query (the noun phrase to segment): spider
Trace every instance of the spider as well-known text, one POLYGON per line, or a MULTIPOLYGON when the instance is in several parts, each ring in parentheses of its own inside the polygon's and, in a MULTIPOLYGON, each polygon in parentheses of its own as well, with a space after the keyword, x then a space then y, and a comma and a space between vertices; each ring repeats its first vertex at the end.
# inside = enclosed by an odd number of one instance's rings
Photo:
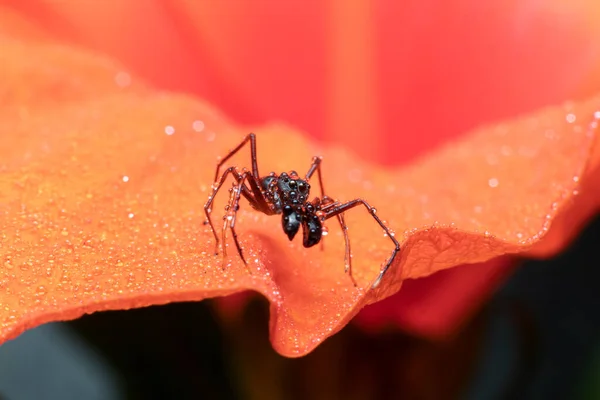
POLYGON ((225 244, 227 227, 231 230, 234 242, 240 257, 244 263, 248 267, 239 242, 235 228, 236 217, 242 195, 247 200, 252 208, 267 215, 282 215, 282 229, 291 242, 302 226, 303 236, 303 246, 309 248, 319 243, 326 231, 324 221, 336 217, 342 229, 345 243, 345 271, 350 277, 355 286, 358 286, 352 275, 351 260, 351 248, 344 216, 345 212, 360 205, 364 206, 394 244, 394 250, 371 287, 376 289, 400 250, 399 242, 376 214, 376 209, 372 207, 364 200, 359 198, 343 203, 325 195, 321 171, 322 157, 314 157, 308 171, 302 180, 295 171, 284 172, 278 175, 273 172, 266 176, 260 176, 258 169, 256 142, 256 134, 250 133, 240 143, 218 162, 211 194, 204 207, 206 218, 205 224, 209 225, 215 238, 215 255, 218 255, 219 239, 211 219, 212 205, 215 197, 229 176, 233 176, 235 183, 230 192, 230 197, 224 218, 222 237, 223 261, 227 257, 225 244), (250 143, 251 159, 251 171, 244 169, 240 170, 236 167, 229 167, 220 175, 220 170, 224 163, 238 152, 246 143, 250 143), (310 187, 309 181, 316 172, 318 177, 321 195, 309 201, 310 187))

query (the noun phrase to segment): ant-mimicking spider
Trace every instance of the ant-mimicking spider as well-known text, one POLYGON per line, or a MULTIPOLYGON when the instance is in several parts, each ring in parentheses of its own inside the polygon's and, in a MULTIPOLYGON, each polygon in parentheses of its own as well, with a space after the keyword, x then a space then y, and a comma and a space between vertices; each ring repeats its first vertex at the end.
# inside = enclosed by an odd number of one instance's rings
POLYGON ((358 286, 352 275, 351 264, 351 249, 344 216, 345 212, 359 205, 364 206, 394 244, 395 248, 372 286, 376 289, 400 250, 399 242, 376 214, 376 210, 364 200, 359 198, 345 203, 340 202, 325 195, 320 166, 323 158, 315 156, 305 178, 301 179, 295 171, 285 172, 278 175, 273 172, 263 177, 259 176, 256 146, 256 137, 254 133, 249 133, 242 142, 218 162, 212 192, 204 207, 206 218, 205 224, 210 226, 216 241, 215 254, 218 254, 219 238, 211 220, 212 205, 215 197, 230 174, 236 181, 232 190, 222 231, 223 258, 226 259, 226 232, 228 223, 240 258, 248 266, 239 243, 235 229, 235 223, 241 195, 247 200, 252 208, 267 215, 281 214, 283 230, 291 241, 302 226, 303 234, 303 246, 308 248, 320 243, 324 230, 324 221, 336 216, 342 229, 345 243, 345 269, 355 286, 358 286), (219 176, 220 167, 250 141, 252 172, 245 169, 240 172, 237 167, 229 167, 219 176), (322 197, 309 200, 310 185, 309 181, 315 172, 317 172, 322 197))

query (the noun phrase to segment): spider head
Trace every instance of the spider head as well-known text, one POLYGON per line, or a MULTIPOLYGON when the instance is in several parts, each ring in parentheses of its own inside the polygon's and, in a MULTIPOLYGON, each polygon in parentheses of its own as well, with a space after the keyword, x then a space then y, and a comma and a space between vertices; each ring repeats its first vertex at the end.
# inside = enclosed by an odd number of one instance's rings
POLYGON ((291 171, 289 174, 284 172, 277 178, 277 191, 284 205, 299 205, 303 204, 307 201, 310 191, 310 185, 306 180, 300 179, 295 171, 291 171))

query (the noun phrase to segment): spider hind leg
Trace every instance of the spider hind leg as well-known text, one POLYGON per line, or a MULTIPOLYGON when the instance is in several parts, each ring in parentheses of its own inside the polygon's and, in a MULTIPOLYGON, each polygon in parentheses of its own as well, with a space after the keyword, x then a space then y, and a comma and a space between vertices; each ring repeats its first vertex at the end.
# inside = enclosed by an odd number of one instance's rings
POLYGON ((376 210, 372 207, 363 199, 356 199, 346 203, 329 208, 326 213, 325 219, 327 219, 340 215, 349 210, 358 206, 363 205, 368 211, 374 220, 375 220, 394 244, 394 249, 391 255, 386 262, 386 263, 373 283, 371 289, 377 288, 392 264, 400 250, 400 244, 389 229, 377 215, 376 210))

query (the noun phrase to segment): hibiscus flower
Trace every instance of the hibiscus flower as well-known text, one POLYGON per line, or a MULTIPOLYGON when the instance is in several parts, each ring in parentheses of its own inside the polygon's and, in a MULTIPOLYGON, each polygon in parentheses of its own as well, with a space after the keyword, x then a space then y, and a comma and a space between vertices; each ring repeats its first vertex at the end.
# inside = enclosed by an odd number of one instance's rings
MULTIPOLYGON (((404 281, 446 272, 415 284, 395 306, 363 318, 369 327, 390 316, 409 329, 432 335, 449 332, 511 269, 505 254, 546 257, 560 251, 598 209, 598 127, 600 100, 597 96, 595 26, 585 8, 499 3, 488 9, 476 4, 402 3, 303 3, 301 10, 282 2, 241 3, 235 8, 191 2, 100 3, 91 1, 56 5, 44 2, 1 6, 2 131, 7 139, 1 148, 2 274, 0 298, 0 339, 5 340, 43 322, 76 318, 84 313, 222 296, 246 290, 261 292, 271 303, 271 337, 274 347, 285 356, 302 356, 347 324, 363 307, 398 293, 404 281), (223 270, 201 207, 209 195, 216 161, 251 130, 258 133, 261 170, 283 171, 307 167, 315 152, 324 156, 323 170, 328 192, 342 200, 364 198, 373 204, 401 243, 402 251, 377 290, 368 290, 391 251, 390 243, 366 212, 348 213, 357 289, 344 273, 342 233, 333 226, 323 252, 288 243, 277 221, 243 206, 238 215, 238 229, 251 272, 231 252, 223 270), (453 268, 489 260, 494 263, 453 268)), ((249 159, 241 156, 235 161, 242 167, 249 159)))

